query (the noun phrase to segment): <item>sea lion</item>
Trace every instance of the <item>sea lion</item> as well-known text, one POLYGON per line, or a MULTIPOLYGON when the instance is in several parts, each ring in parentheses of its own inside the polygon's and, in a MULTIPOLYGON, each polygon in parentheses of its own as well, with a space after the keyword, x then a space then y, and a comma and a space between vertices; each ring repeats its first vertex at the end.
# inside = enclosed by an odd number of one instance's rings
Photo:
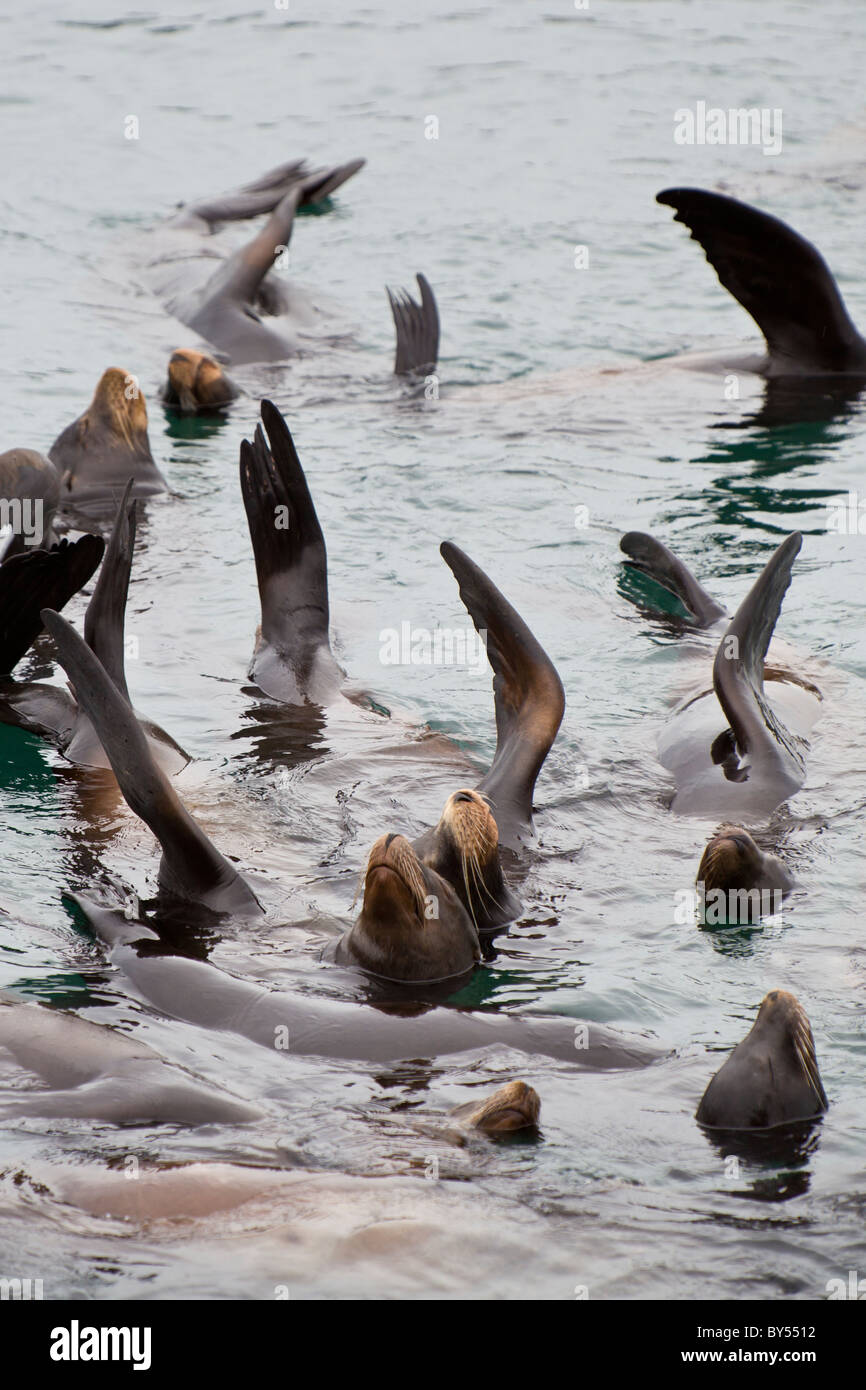
POLYGON ((116 508, 118 496, 129 478, 133 479, 133 497, 147 498, 167 491, 167 485, 153 458, 148 435, 146 402, 135 377, 121 368, 109 368, 103 373, 90 404, 85 412, 61 432, 49 450, 49 457, 61 472, 61 506, 96 520, 111 516, 116 508))
POLYGON ((748 832, 740 826, 725 824, 718 829, 704 850, 697 876, 698 887, 701 892, 701 914, 705 923, 713 925, 741 925, 757 922, 762 915, 778 912, 786 895, 794 886, 794 880, 784 864, 777 856, 762 851, 748 832))
POLYGON ((702 689, 679 704, 658 741, 659 761, 673 772, 678 787, 671 806, 679 812, 701 816, 737 815, 765 816, 800 789, 805 777, 806 737, 819 715, 822 696, 816 685, 785 665, 764 663, 803 536, 795 532, 778 547, 731 621, 722 629, 724 610, 713 602, 681 562, 651 536, 629 532, 620 542, 628 563, 677 595, 702 626, 718 627, 720 638, 714 661, 712 690, 702 689))
POLYGON ((476 1130, 492 1135, 512 1132, 538 1126, 541 1103, 537 1092, 523 1081, 515 1080, 500 1087, 491 1095, 479 1102, 467 1102, 456 1107, 451 1112, 451 1118, 464 1128, 476 1130))
POLYGON ((795 375, 801 377, 854 376, 866 379, 866 341, 854 327, 832 274, 817 249, 784 222, 729 196, 694 188, 670 188, 657 194, 657 203, 675 208, 675 220, 684 224, 704 250, 722 285, 736 298, 758 325, 766 341, 766 355, 727 365, 770 377, 795 375))
POLYGON ((325 170, 308 171, 302 162, 284 166, 242 190, 194 205, 175 219, 175 226, 213 229, 222 222, 240 220, 270 211, 268 221, 250 242, 223 261, 214 272, 210 261, 205 282, 190 286, 192 264, 188 256, 166 297, 167 308, 176 318, 199 333, 234 364, 281 361, 295 355, 318 329, 324 314, 313 300, 283 278, 267 274, 290 243, 297 209, 324 199, 363 167, 363 159, 325 170), (265 323, 264 317, 274 320, 273 327, 265 323))
POLYGON ((407 1018, 369 1005, 271 990, 229 974, 210 963, 161 952, 159 935, 142 924, 128 921, 122 911, 98 904, 80 894, 67 894, 97 937, 109 946, 111 960, 152 1005, 168 1016, 223 1031, 234 1032, 283 1055, 319 1056, 381 1063, 475 1051, 493 1045, 555 1058, 589 1070, 630 1069, 649 1065, 665 1054, 644 1038, 630 1038, 596 1022, 582 1023, 572 1017, 522 1013, 474 1012, 437 1007, 407 1018), (288 1036, 288 1049, 278 1040, 288 1036))
MULTIPOLYGON (((84 640, 96 655, 122 699, 129 701, 124 659, 124 620, 136 532, 136 502, 130 502, 133 479, 127 482, 107 549, 100 537, 88 536, 56 554, 55 564, 66 566, 62 579, 44 576, 52 555, 22 556, 0 568, 0 630, 8 639, 0 642, 0 666, 11 669, 22 654, 22 642, 28 637, 27 647, 42 628, 41 610, 64 592, 54 592, 69 572, 78 588, 82 571, 88 580, 105 548, 101 571, 85 615, 84 640)), ((111 766, 90 718, 74 694, 48 683, 6 681, 0 684, 0 722, 17 725, 51 740, 69 761, 80 766, 107 769, 111 766)), ((169 735, 148 719, 141 726, 155 762, 170 775, 180 772, 190 758, 169 735)))
POLYGON ((11 526, 11 534, 4 548, 0 547, 0 557, 3 561, 37 547, 48 548, 54 540, 52 521, 60 499, 60 475, 51 461, 35 451, 23 448, 14 448, 0 454, 0 506, 4 510, 0 526, 11 526))
POLYGON ((36 1004, 24 1004, 5 994, 0 997, 0 1047, 23 1069, 38 1076, 49 1089, 21 1091, 0 1100, 0 1114, 102 1119, 120 1124, 153 1122, 192 1125, 251 1122, 263 1113, 252 1105, 203 1085, 162 1060, 152 1048, 106 1025, 92 1023, 64 1011, 36 1004))
POLYGON ((173 353, 168 365, 167 378, 161 392, 162 403, 185 413, 217 413, 225 410, 240 393, 237 386, 212 357, 190 348, 181 348, 173 353))
POLYGON ((421 862, 409 841, 403 836, 391 834, 380 837, 371 850, 365 875, 363 905, 357 920, 338 943, 336 955, 337 962, 359 964, 370 973, 386 980, 404 982, 435 982, 468 973, 481 958, 479 939, 473 922, 448 880, 421 862))
POLYGON ((479 790, 463 788, 450 795, 437 826, 423 832, 411 845, 422 864, 448 881, 456 893, 479 933, 495 931, 516 918, 521 910, 520 901, 505 882, 499 851, 499 829, 488 798, 479 790))
POLYGON ((737 1046, 709 1083, 696 1112, 697 1123, 710 1128, 740 1130, 762 1129, 816 1118, 829 1107, 818 1069, 811 1026, 802 1006, 793 994, 777 988, 766 995, 750 1033, 737 1046))
MULTIPOLYGON (((290 1170, 208 1161, 162 1167, 139 1165, 132 1182, 127 1173, 94 1164, 69 1166, 37 1164, 28 1168, 28 1176, 39 1184, 40 1190, 52 1189, 64 1202, 71 1203, 102 1217, 113 1217, 128 1221, 196 1219, 231 1210, 256 1199, 301 1186, 309 1190, 300 1198, 308 1208, 318 1181, 329 1176, 308 1169, 290 1170)), ((416 1126, 431 1138, 462 1145, 475 1133, 493 1137, 537 1128, 541 1104, 537 1092, 521 1080, 505 1084, 486 1098, 454 1106, 444 1125, 433 1118, 421 1120, 416 1126)), ((152 1118, 140 1113, 142 1103, 131 1096, 127 1111, 120 1110, 118 1121, 152 1118)), ((96 1088, 85 1085, 76 1114, 91 1115, 87 1103, 96 1088)), ((182 1118, 191 1106, 184 1096, 174 1099, 180 1123, 197 1123, 182 1118)), ((243 1120, 247 1117, 214 1113, 213 1122, 243 1120)), ((22 1109, 16 1106, 12 1113, 62 1113, 22 1109)), ((97 1113, 93 1117, 112 1119, 116 1116, 97 1113)), ((49 1092, 43 1096, 43 1104, 54 1096, 49 1092)))

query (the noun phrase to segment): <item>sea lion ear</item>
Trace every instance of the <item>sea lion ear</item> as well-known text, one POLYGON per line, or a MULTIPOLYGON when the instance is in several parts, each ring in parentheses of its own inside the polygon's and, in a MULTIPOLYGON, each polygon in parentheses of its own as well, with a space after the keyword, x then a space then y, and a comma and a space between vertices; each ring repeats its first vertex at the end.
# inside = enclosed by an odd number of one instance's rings
POLYGON ((487 656, 494 673, 493 683, 497 736, 497 744, 492 766, 476 789, 487 797, 503 844, 513 847, 532 829, 532 798, 537 776, 554 741, 564 713, 565 701, 562 683, 550 659, 524 621, 487 576, 462 550, 446 541, 439 550, 458 581, 461 598, 485 644, 487 656))

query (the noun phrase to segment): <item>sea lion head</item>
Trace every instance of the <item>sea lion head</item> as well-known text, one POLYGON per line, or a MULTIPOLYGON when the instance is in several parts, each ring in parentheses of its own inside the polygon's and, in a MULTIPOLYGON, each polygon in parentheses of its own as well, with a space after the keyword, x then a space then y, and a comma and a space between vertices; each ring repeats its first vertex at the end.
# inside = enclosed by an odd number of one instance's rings
POLYGON ((744 828, 732 824, 722 824, 705 847, 698 871, 697 881, 703 883, 706 893, 717 889, 727 893, 732 890, 775 889, 787 892, 794 886, 794 881, 783 863, 777 856, 763 852, 744 828))
POLYGON ((418 840, 422 861, 451 883, 479 932, 499 927, 519 914, 520 904, 505 884, 500 863, 498 826, 486 798, 476 790, 460 789, 449 796, 437 826, 418 840))
POLYGON ((453 1113, 465 1128, 477 1129, 489 1134, 498 1134, 537 1127, 540 1114, 540 1099, 537 1092, 523 1081, 517 1080, 506 1084, 480 1102, 458 1107, 453 1113))
POLYGON ((202 411, 222 409, 238 395, 238 390, 217 361, 206 354, 189 348, 175 350, 169 362, 167 380, 162 391, 162 399, 166 404, 177 406, 182 411, 192 413, 202 411))
POLYGON ((86 434, 108 433, 131 453, 152 458, 147 430, 148 420, 145 399, 136 379, 131 373, 119 368, 109 368, 102 374, 92 401, 81 423, 86 434))
POLYGON ((345 938, 348 955, 370 972, 392 980, 433 981, 466 972, 481 958, 476 930, 449 882, 420 860, 410 841, 400 834, 381 835, 372 848, 365 873, 361 914, 345 938))
POLYGON ((787 991, 775 988, 764 997, 750 1033, 737 1046, 709 1083, 696 1114, 697 1122, 712 1128, 737 1129, 763 1129, 815 1118, 827 1109, 828 1103, 819 1073, 811 1027, 805 1011, 795 996, 787 991))

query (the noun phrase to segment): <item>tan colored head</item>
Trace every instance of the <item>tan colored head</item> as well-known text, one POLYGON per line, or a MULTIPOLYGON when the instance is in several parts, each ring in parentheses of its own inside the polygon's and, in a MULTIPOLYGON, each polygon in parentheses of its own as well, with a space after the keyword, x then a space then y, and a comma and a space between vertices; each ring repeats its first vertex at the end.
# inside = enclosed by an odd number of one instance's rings
POLYGON ((485 796, 475 790, 461 789, 449 796, 437 826, 422 839, 422 856, 424 863, 432 867, 453 885, 479 931, 513 918, 519 910, 519 904, 504 884, 499 857, 499 837, 497 824, 485 796))
POLYGON ((741 827, 729 824, 722 825, 705 848, 698 871, 698 881, 703 881, 707 891, 751 886, 751 882, 761 869, 762 853, 750 835, 741 827))
POLYGON ((380 837, 374 844, 369 855, 364 884, 364 909, 384 921, 396 914, 417 917, 423 926, 427 893, 422 867, 410 842, 404 836, 389 834, 380 837))
POLYGON ((226 376, 221 367, 212 357, 194 349, 182 348, 173 353, 168 366, 168 385, 165 395, 169 403, 176 399, 182 410, 191 412, 210 407, 214 408, 225 404, 237 394, 236 389, 226 376))
POLYGON ((106 370, 101 377, 85 417, 88 431, 98 426, 108 429, 116 436, 133 452, 150 452, 147 436, 148 417, 144 396, 135 376, 123 369, 113 367, 106 370))
POLYGON ((540 1099, 537 1092, 523 1081, 517 1080, 504 1085, 479 1103, 459 1107, 458 1112, 462 1125, 491 1134, 507 1133, 522 1129, 537 1127, 540 1115, 540 1099))
POLYGON ((807 1082, 821 1108, 826 1108, 827 1102, 818 1069, 813 1034, 807 1014, 795 995, 782 989, 774 989, 765 996, 758 1011, 755 1028, 764 1025, 777 1029, 787 1036, 807 1082))

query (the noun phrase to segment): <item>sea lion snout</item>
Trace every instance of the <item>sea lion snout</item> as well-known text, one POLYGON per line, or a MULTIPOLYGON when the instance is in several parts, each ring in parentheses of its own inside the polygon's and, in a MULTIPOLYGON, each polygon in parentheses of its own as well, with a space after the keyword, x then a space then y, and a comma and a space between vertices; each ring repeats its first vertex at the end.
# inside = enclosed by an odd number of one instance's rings
POLYGON ((387 912, 388 900, 393 900, 394 915, 408 911, 413 912, 423 921, 427 894, 422 867, 410 842, 402 835, 392 833, 381 836, 374 844, 369 855, 364 884, 364 910, 374 912, 377 918, 386 922, 391 914, 387 912))

